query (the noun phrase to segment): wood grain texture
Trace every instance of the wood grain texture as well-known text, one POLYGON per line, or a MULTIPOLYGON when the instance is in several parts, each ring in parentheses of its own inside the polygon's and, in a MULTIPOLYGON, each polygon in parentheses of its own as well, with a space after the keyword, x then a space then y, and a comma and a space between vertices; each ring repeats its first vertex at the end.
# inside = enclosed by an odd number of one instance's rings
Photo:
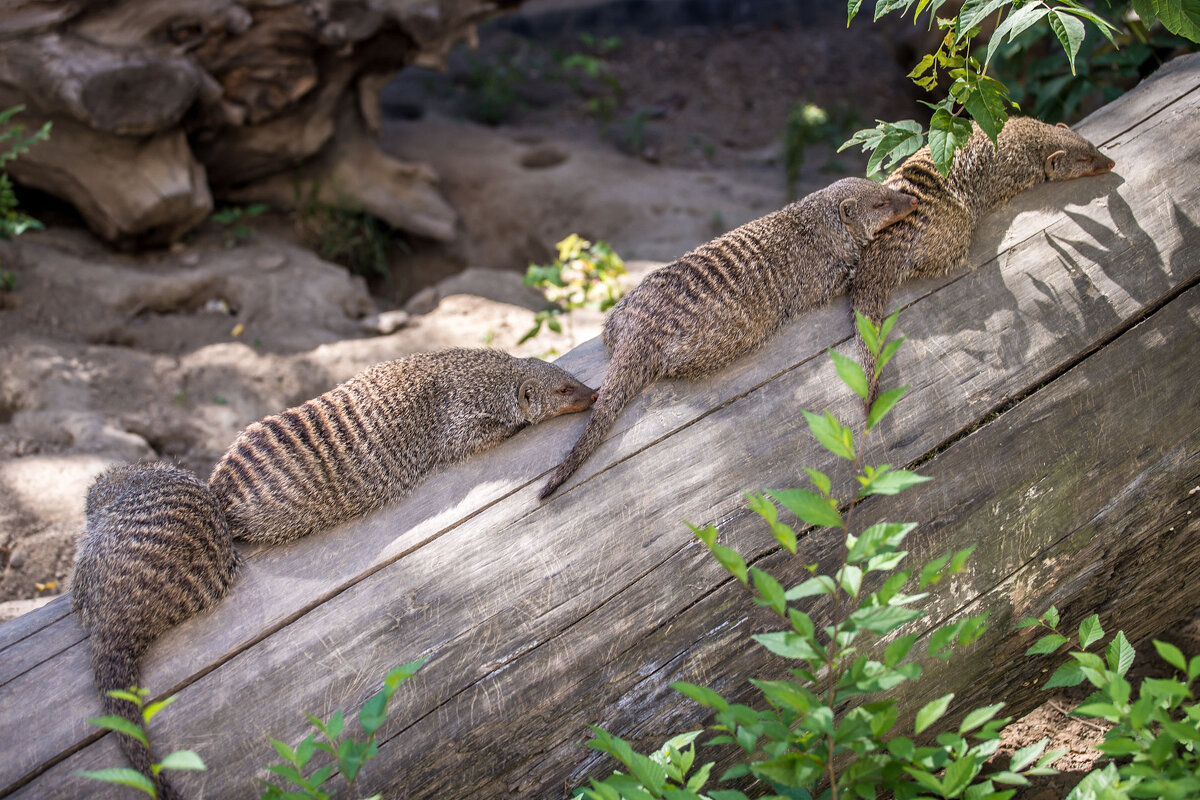
MULTIPOLYGON (((525 432, 504 446, 435 476, 402 503, 374 517, 285 547, 251 552, 243 578, 220 607, 164 636, 146 659, 142 678, 156 696, 179 692, 180 700, 154 722, 158 748, 194 747, 211 769, 177 779, 188 796, 244 797, 260 767, 274 758, 267 736, 296 742, 307 732, 303 715, 359 706, 391 666, 430 655, 427 667, 398 693, 379 751, 355 789, 388 797, 561 797, 589 771, 611 768, 580 747, 592 722, 651 747, 703 716, 667 687, 681 677, 746 699, 746 677, 785 668, 747 640, 773 622, 712 560, 681 522, 716 523, 726 544, 794 581, 798 562, 783 558, 757 518, 742 509, 742 490, 799 485, 804 464, 844 478, 844 469, 814 445, 797 410, 826 408, 849 420, 860 414, 823 352, 848 343, 847 308, 837 304, 797 320, 760 351, 704 382, 660 382, 627 408, 610 438, 563 493, 542 506, 534 500, 538 482, 567 448, 583 419, 564 418, 525 432)), ((931 621, 988 608, 994 626, 970 657, 930 668, 929 694, 956 691, 970 703, 1006 695, 1016 711, 1033 699, 1030 682, 1044 665, 1020 658, 1027 641, 1009 632, 1010 620, 1056 602, 1070 623, 1099 610, 1107 627, 1144 635, 1195 608, 1200 590, 1188 587, 1200 500, 1200 425, 1196 347, 1200 342, 1199 182, 1200 60, 1171 67, 1086 123, 1114 133, 1102 148, 1118 161, 1115 174, 1031 190, 987 219, 972 252, 972 269, 903 289, 895 302, 908 306, 898 326, 909 338, 884 380, 913 387, 870 444, 869 461, 921 465, 936 481, 885 502, 864 503, 859 520, 908 519, 922 523, 911 540, 914 560, 978 541, 971 568, 932 599, 931 621)), ((0 767, 0 797, 71 797, 89 790, 73 771, 122 763, 114 743, 85 724, 100 708, 91 691, 85 636, 59 601, 0 628, 0 713, 9 746, 0 767)), ((604 350, 593 340, 562 359, 587 382, 600 379, 604 350)), ((808 534, 800 561, 831 563, 835 542, 808 534)))

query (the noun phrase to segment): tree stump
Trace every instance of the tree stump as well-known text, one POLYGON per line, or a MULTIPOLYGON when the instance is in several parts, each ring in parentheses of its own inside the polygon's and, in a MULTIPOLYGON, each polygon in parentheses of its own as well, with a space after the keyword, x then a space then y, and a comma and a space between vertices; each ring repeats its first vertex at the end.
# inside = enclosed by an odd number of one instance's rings
POLYGON ((0 20, 0 108, 25 104, 21 121, 31 127, 52 121, 52 138, 10 165, 15 179, 69 201, 98 235, 117 244, 162 244, 176 239, 211 213, 214 198, 264 196, 288 205, 278 188, 299 166, 306 182, 340 204, 367 210, 412 233, 441 240, 453 238, 456 215, 435 190, 436 177, 428 167, 404 163, 380 152, 364 131, 378 128, 378 90, 384 80, 409 63, 438 64, 456 41, 471 37, 477 21, 518 5, 522 0, 304 0, 211 0, 183 5, 165 0, 122 0, 106 3, 9 1, 0 20), (255 182, 268 184, 256 193, 255 182))

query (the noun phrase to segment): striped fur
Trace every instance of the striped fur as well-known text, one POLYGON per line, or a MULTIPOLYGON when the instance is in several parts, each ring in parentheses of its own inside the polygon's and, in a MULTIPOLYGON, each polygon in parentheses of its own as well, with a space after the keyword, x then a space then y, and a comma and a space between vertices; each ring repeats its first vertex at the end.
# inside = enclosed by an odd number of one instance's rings
MULTIPOLYGON (((152 641, 165 631, 219 601, 236 578, 240 564, 223 511, 211 490, 191 473, 164 463, 142 466, 122 465, 103 472, 89 489, 86 504, 87 525, 78 543, 72 582, 73 606, 90 632, 93 672, 105 712, 142 724, 136 708, 131 702, 107 697, 106 691, 139 685, 137 663, 152 641)), ((153 780, 151 753, 134 738, 119 734, 120 743, 133 767, 153 780)), ((157 781, 160 798, 178 798, 174 789, 161 778, 157 781)))
POLYGON ((271 544, 290 541, 378 509, 403 496, 438 466, 454 463, 495 444, 525 426, 559 415, 589 408, 596 394, 558 366, 535 359, 519 359, 495 350, 455 349, 378 364, 320 397, 247 426, 213 470, 209 484, 223 502, 235 538, 271 544))
MULTIPOLYGON (((1009 119, 998 138, 998 147, 976 126, 966 145, 958 150, 947 177, 939 174, 926 147, 916 152, 883 184, 920 200, 916 212, 880 234, 865 250, 849 290, 853 308, 879 324, 885 315, 888 298, 899 283, 911 276, 924 277, 942 275, 963 265, 975 230, 983 215, 1022 191, 1046 180, 1056 181, 1107 173, 1115 164, 1086 139, 1061 124, 1057 126, 1022 117, 1009 119)), ((859 359, 868 376, 873 376, 875 359, 858 336, 859 359)), ((873 402, 877 385, 872 380, 871 397, 873 402)))
POLYGON ((761 344, 788 319, 809 308, 821 305, 846 289, 863 248, 878 231, 912 212, 915 201, 865 179, 843 179, 780 210, 734 229, 652 273, 612 309, 603 329, 604 341, 612 351, 612 359, 587 425, 568 456, 559 466, 539 496, 547 498, 595 451, 623 408, 645 387, 660 377, 698 377, 721 368, 761 344))

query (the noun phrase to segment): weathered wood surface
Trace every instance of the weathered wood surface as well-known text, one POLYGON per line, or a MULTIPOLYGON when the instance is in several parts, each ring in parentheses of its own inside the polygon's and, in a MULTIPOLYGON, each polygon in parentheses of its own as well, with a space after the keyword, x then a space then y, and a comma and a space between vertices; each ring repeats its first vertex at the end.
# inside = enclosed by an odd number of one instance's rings
MULTIPOLYGON (((370 129, 379 127, 378 95, 382 82, 410 63, 440 63, 453 43, 474 37, 474 23, 520 4, 521 0, 240 0, 179 3, 172 0, 112 0, 102 3, 0 0, 0 109, 21 103, 28 107, 19 120, 32 129, 50 120, 54 125, 52 137, 9 166, 17 180, 72 202, 95 233, 110 241, 154 244, 173 241, 211 213, 213 193, 226 202, 253 191, 252 183, 282 175, 274 184, 287 184, 284 208, 294 202, 293 170, 304 166, 300 190, 318 187, 344 206, 368 210, 397 227, 446 242, 455 236, 456 215, 437 192, 429 169, 384 155, 357 125, 338 125, 338 116, 355 115, 370 129)), ((272 199, 272 187, 258 193, 272 199)))
MULTIPOLYGON (((591 722, 651 746, 704 718, 697 708, 668 689, 669 681, 687 679, 748 699, 745 677, 783 671, 779 660, 748 644, 748 635, 773 623, 713 562, 680 521, 713 522, 744 555, 795 581, 800 563, 831 562, 835 542, 821 535, 805 536, 800 559, 786 561, 742 503, 741 490, 799 485, 802 464, 842 473, 809 439, 799 408, 828 408, 848 419, 858 413, 823 352, 848 343, 847 309, 841 303, 795 322, 762 350, 707 381, 658 383, 630 406, 608 441, 561 494, 541 506, 534 499, 541 479, 568 447, 583 418, 559 419, 431 480, 411 497, 380 515, 286 547, 253 552, 240 584, 216 611, 168 633, 149 653, 142 678, 156 696, 181 695, 152 731, 159 748, 196 748, 211 768, 177 780, 190 797, 244 797, 273 754, 267 736, 298 742, 307 729, 302 715, 359 706, 391 665, 430 655, 419 678, 401 689, 375 759, 356 788, 390 797, 559 797, 602 764, 581 747, 591 722)), ((909 337, 888 376, 913 388, 875 438, 870 461, 920 465, 935 480, 896 498, 864 503, 859 520, 906 519, 922 523, 909 540, 915 559, 978 542, 969 570, 935 594, 931 621, 989 609, 993 627, 968 657, 929 666, 925 694, 955 691, 969 703, 1004 697, 1016 713, 1031 706, 1042 664, 1021 657, 1028 635, 1011 632, 1011 622, 1055 602, 1070 623, 1099 610, 1108 630, 1124 627, 1132 638, 1156 632, 1200 606, 1200 586, 1189 579, 1200 559, 1191 541, 1199 532, 1200 438, 1200 232, 1195 210, 1200 202, 1200 56, 1180 60, 1079 126, 1118 162, 1115 174, 1031 190, 988 219, 972 252, 973 269, 903 289, 900 329, 909 337)), ((0 628, 0 712, 6 755, 0 762, 0 797, 85 797, 91 789, 73 771, 122 763, 114 742, 85 724, 100 709, 90 687, 85 636, 62 599, 0 628)), ((593 382, 603 374, 604 352, 595 340, 566 355, 563 363, 593 382)))

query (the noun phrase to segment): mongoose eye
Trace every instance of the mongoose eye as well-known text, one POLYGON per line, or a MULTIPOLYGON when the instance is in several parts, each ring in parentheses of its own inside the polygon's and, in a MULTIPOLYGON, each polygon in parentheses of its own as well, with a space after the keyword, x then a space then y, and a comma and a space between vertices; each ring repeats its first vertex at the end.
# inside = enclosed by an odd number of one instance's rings
POLYGON ((571 387, 564 385, 558 389, 558 393, 565 396, 570 395, 572 391, 571 387))
POLYGON ((889 204, 887 200, 881 200, 874 203, 874 208, 880 209, 885 207, 889 204))

